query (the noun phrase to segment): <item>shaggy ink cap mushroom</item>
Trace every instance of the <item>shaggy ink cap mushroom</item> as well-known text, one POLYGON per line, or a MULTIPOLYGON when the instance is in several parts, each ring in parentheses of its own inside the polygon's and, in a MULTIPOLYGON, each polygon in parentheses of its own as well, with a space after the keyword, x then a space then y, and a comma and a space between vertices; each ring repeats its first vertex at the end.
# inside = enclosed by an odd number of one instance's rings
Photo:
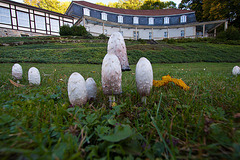
POLYGON ((40 85, 41 78, 39 70, 35 67, 31 67, 28 72, 28 76, 29 84, 40 85))
POLYGON ((86 82, 86 87, 88 100, 92 99, 96 99, 97 91, 97 87, 96 83, 92 77, 91 77, 87 79, 86 82))
POLYGON ((18 80, 22 79, 23 69, 22 71, 22 66, 19 64, 17 63, 13 65, 12 68, 12 76, 14 79, 18 79, 18 80))
POLYGON ((126 47, 124 39, 121 33, 119 32, 114 32, 110 37, 108 42, 108 46, 107 53, 110 54, 115 54, 119 59, 121 66, 122 71, 129 71, 131 70, 129 66, 128 60, 126 47))
POLYGON ((232 70, 232 74, 235 75, 236 75, 240 74, 240 67, 239 66, 235 66, 232 70))
POLYGON ((68 95, 70 103, 74 106, 77 105, 79 106, 85 104, 87 101, 87 94, 86 83, 82 75, 76 72, 72 73, 68 80, 68 95))

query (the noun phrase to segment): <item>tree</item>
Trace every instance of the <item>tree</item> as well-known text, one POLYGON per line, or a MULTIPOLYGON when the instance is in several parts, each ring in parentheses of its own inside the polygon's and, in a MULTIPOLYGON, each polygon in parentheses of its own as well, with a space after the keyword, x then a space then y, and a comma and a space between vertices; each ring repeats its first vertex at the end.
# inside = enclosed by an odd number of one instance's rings
POLYGON ((119 2, 119 7, 125 9, 134 9, 135 10, 140 9, 140 5, 141 7, 143 3, 143 0, 119 0, 118 4, 119 2))
POLYGON ((202 21, 203 19, 203 13, 202 15, 203 11, 202 7, 203 3, 203 0, 182 0, 178 7, 178 8, 183 9, 187 9, 194 10, 195 12, 196 17, 197 21, 202 21))
POLYGON ((56 12, 64 14, 65 13, 67 9, 70 4, 70 2, 69 1, 63 2, 61 2, 57 0, 24 0, 24 3, 30 5, 40 8, 56 12))
POLYGON ((162 9, 166 6, 165 5, 163 1, 162 3, 160 0, 145 0, 143 4, 140 8, 140 9, 145 10, 162 9))

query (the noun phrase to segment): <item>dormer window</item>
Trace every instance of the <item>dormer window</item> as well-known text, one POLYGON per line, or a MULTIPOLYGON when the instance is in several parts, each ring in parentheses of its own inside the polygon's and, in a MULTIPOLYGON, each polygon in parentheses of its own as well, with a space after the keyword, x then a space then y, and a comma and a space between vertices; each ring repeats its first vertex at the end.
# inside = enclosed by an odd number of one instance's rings
POLYGON ((107 20, 107 14, 105 13, 101 13, 101 16, 102 20, 108 21, 107 20))
POLYGON ((187 16, 186 15, 182 15, 180 18, 180 23, 186 23, 187 21, 187 16))
POLYGON ((85 8, 83 9, 84 15, 89 16, 90 16, 90 10, 87 8, 85 8))
POLYGON ((154 23, 154 18, 150 18, 148 19, 149 21, 149 25, 153 25, 154 23))
POLYGON ((133 24, 139 24, 139 18, 137 17, 133 17, 133 24))
POLYGON ((169 24, 169 17, 164 17, 164 24, 169 24))
POLYGON ((118 16, 118 23, 123 23, 123 16, 118 16))

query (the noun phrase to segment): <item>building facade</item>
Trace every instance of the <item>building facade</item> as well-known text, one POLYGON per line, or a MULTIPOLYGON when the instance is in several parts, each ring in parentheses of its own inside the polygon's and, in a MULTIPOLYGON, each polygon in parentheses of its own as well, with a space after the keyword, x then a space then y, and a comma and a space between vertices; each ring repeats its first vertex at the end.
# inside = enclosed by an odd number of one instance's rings
POLYGON ((72 16, 78 19, 76 24, 85 26, 88 31, 95 36, 102 34, 109 36, 113 33, 117 31, 121 33, 125 39, 149 39, 160 40, 166 38, 184 38, 188 37, 193 38, 200 36, 204 37, 209 35, 207 34, 211 29, 215 30, 218 25, 227 22, 226 20, 212 22, 200 23, 196 22, 195 12, 188 10, 173 9, 151 10, 135 10, 112 8, 98 5, 84 1, 73 1, 67 10, 66 15, 72 16))
POLYGON ((36 36, 55 35, 59 35, 59 30, 60 26, 64 25, 68 25, 72 26, 76 21, 73 17, 46 10, 35 7, 28 5, 11 1, 9 0, 0 0, 0 37, 17 36, 36 36))

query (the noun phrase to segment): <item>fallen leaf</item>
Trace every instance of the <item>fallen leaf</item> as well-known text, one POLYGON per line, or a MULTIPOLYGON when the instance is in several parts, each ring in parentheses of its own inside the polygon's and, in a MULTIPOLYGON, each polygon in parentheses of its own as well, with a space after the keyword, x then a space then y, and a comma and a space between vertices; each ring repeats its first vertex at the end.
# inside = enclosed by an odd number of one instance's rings
POLYGON ((15 82, 10 79, 9 78, 10 84, 11 82, 14 86, 19 87, 24 87, 26 85, 19 84, 15 82))

